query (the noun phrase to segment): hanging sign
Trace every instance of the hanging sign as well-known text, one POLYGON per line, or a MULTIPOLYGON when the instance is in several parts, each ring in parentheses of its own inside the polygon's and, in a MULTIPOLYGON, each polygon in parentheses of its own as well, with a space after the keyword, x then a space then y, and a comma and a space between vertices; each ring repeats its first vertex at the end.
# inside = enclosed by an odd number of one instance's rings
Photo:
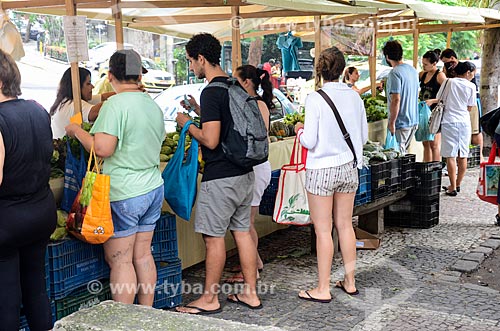
POLYGON ((87 61, 89 60, 88 49, 88 45, 86 27, 86 16, 64 16, 63 20, 63 24, 66 46, 67 51, 68 61, 72 63, 74 62, 87 61))

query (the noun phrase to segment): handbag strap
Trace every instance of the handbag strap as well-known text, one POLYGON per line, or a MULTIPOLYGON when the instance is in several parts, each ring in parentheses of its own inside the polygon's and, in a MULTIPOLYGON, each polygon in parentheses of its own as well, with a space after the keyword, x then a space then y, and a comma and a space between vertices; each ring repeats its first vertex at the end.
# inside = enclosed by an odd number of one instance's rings
POLYGON ((307 154, 304 147, 300 145, 299 137, 297 134, 295 137, 291 155, 289 164, 292 165, 296 165, 300 163, 305 164, 306 162, 306 158, 307 154))
POLYGON ((320 88, 317 92, 324 98, 327 103, 331 108, 334 114, 342 133, 344 138, 354 157, 354 168, 358 167, 357 166, 357 158, 350 135, 347 131, 344 124, 342 119, 335 105, 329 96, 321 89, 320 88))
POLYGON ((447 84, 450 78, 447 78, 445 82, 445 84, 443 88, 443 92, 440 99, 438 100, 441 101, 443 104, 446 101, 448 96, 449 92, 447 89, 447 84))
POLYGON ((495 159, 497 155, 497 146, 495 141, 493 141, 491 148, 490 154, 488 159, 487 164, 491 164, 495 163, 495 159))

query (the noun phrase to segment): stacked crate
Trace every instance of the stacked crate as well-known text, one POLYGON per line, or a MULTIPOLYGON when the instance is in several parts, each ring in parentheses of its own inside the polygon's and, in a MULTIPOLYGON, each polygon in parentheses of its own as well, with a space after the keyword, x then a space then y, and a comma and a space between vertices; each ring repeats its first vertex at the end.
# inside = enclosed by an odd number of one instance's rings
POLYGON ((416 155, 412 154, 406 154, 400 158, 401 172, 401 186, 402 190, 407 190, 415 186, 415 165, 416 155))
POLYGON ((481 161, 480 158, 480 146, 478 145, 473 145, 469 147, 469 152, 467 160, 467 168, 472 168, 477 167, 479 166, 481 161))
POLYGON ((441 181, 441 162, 417 163, 415 165, 415 177, 416 175, 415 187, 409 190, 406 198, 398 201, 384 209, 384 222, 386 226, 393 226, 417 228, 429 228, 438 224, 439 220, 439 212, 441 181))
POLYGON ((372 201, 374 201, 381 198, 392 194, 401 191, 401 167, 399 159, 387 160, 389 161, 375 163, 371 164, 371 179, 372 201))
POLYGON ((359 185, 356 192, 354 205, 356 206, 368 203, 370 202, 372 197, 371 186, 372 185, 371 180, 371 170, 370 166, 364 166, 362 169, 358 170, 359 185))
POLYGON ((271 179, 270 183, 263 193, 259 207, 259 214, 264 215, 272 216, 273 214, 276 198, 277 193, 280 174, 280 169, 272 171, 271 175, 271 179))
POLYGON ((153 256, 155 260, 158 274, 153 307, 156 308, 169 308, 180 305, 182 301, 182 271, 181 262, 178 256, 178 249, 176 231, 176 219, 175 215, 168 213, 162 213, 162 214, 156 225, 151 248, 153 256))

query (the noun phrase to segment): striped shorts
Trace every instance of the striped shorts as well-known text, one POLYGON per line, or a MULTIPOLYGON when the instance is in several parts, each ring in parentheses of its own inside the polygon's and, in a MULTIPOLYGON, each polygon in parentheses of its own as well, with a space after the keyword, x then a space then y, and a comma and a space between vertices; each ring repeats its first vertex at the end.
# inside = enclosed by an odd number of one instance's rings
POLYGON ((321 196, 331 196, 335 193, 351 193, 356 192, 359 184, 358 172, 357 168, 353 167, 353 161, 340 166, 320 169, 306 169, 306 177, 305 188, 310 194, 321 196))

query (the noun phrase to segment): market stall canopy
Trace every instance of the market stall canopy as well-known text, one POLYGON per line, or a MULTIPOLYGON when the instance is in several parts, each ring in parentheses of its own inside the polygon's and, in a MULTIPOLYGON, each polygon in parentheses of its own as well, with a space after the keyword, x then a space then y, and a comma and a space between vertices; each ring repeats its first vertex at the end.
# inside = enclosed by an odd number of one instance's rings
MULTIPOLYGON (((391 23, 398 24, 403 20, 412 21, 417 19, 419 23, 440 22, 440 21, 479 25, 491 20, 500 21, 500 14, 497 10, 450 6, 412 0, 260 0, 189 0, 185 1, 175 0, 126 0, 118 2, 121 9, 123 26, 156 33, 188 38, 195 33, 204 32, 212 33, 222 40, 230 40, 232 27, 234 20, 231 10, 233 6, 239 6, 240 29, 243 37, 257 35, 258 30, 266 30, 270 33, 281 32, 291 25, 308 24, 303 30, 314 31, 314 16, 322 15, 322 20, 343 20, 345 24, 362 25, 362 21, 376 16, 379 21, 383 20, 387 28, 391 23)), ((65 0, 4 0, 0 2, 4 9, 15 9, 25 12, 55 15, 66 15, 65 0)), ((83 15, 90 19, 113 21, 112 10, 116 1, 84 0, 75 0, 78 15, 83 15)))

